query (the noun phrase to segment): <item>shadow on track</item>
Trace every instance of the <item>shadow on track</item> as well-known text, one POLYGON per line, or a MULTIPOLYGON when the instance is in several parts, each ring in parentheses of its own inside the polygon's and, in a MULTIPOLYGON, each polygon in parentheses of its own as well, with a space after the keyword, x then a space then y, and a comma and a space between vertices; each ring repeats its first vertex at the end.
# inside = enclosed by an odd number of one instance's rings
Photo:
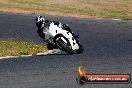
POLYGON ((128 40, 128 41, 132 41, 132 40, 128 40))
POLYGON ((71 56, 68 54, 48 54, 46 55, 38 55, 41 56, 57 56, 62 55, 71 56))

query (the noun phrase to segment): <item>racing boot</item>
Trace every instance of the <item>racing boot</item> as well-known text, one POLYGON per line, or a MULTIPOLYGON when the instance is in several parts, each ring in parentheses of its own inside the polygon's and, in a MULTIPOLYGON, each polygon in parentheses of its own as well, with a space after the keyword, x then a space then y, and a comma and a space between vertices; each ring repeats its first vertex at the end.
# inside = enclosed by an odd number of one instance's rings
POLYGON ((49 42, 47 44, 47 49, 49 50, 58 49, 58 47, 53 44, 49 42))

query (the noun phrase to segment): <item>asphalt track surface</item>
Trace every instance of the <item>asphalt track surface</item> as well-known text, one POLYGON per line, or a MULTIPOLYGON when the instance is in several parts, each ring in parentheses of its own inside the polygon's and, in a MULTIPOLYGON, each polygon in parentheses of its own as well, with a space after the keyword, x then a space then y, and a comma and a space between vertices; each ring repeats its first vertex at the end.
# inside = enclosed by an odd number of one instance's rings
MULTIPOLYGON (((4 59, 0 60, 0 88, 132 88, 132 83, 126 84, 87 84, 83 86, 79 86, 76 82, 76 78, 77 70, 80 65, 84 67, 86 69, 87 73, 92 74, 128 74, 132 75, 132 21, 118 21, 110 20, 104 19, 106 20, 88 19, 84 19, 65 17, 57 17, 45 16, 46 19, 60 21, 63 23, 68 23, 75 33, 79 33, 80 35, 80 40, 85 49, 84 53, 79 55, 75 54, 76 55, 68 55, 64 52, 61 52, 57 54, 42 56, 36 56, 23 58, 13 59, 4 59)), ((34 17, 37 15, 28 15, 9 13, 2 13, 1 11, 0 16, 0 40, 15 40, 32 41, 38 43, 42 43, 41 39, 39 37, 36 32, 36 27, 34 23, 34 17)))

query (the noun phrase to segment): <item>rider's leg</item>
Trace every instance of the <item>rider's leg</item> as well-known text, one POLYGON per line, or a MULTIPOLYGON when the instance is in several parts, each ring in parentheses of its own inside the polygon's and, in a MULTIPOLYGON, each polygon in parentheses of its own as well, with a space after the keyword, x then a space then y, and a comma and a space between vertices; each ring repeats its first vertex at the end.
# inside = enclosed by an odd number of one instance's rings
POLYGON ((43 39, 45 39, 45 34, 43 32, 43 28, 38 28, 37 33, 38 31, 39 36, 43 39))
POLYGON ((39 36, 43 39, 43 41, 47 43, 47 48, 48 50, 59 49, 56 47, 45 39, 45 34, 43 32, 43 28, 38 28, 37 33, 38 31, 39 36))

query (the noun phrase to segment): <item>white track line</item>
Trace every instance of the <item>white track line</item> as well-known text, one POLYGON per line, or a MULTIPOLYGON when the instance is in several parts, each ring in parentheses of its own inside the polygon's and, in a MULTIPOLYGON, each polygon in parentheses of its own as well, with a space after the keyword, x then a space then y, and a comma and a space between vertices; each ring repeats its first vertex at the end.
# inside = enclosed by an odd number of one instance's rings
POLYGON ((0 57, 0 59, 15 58, 24 57, 39 56, 51 54, 59 53, 61 51, 59 49, 55 49, 53 50, 48 50, 47 52, 34 54, 25 55, 17 56, 10 56, 0 57))
POLYGON ((94 19, 101 20, 109 20, 118 21, 122 21, 124 19, 117 19, 105 18, 96 18, 94 19))

